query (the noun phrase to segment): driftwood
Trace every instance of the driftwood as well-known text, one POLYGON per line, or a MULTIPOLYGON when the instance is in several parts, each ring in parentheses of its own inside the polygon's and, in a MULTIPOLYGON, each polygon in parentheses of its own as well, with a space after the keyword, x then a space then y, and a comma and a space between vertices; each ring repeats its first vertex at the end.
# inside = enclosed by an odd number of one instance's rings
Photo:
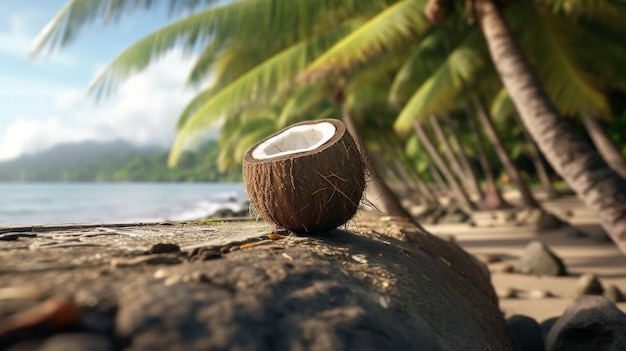
POLYGON ((65 343, 99 340, 107 349, 148 350, 213 350, 226 349, 249 350, 400 350, 411 349, 434 350, 508 350, 510 346, 502 316, 485 268, 455 244, 428 234, 410 223, 388 217, 362 214, 345 229, 331 231, 319 237, 300 237, 277 231, 262 222, 169 223, 121 226, 67 226, 20 228, 0 228, 0 326, 0 348, 32 341, 65 343), (29 308, 36 311, 42 300, 55 298, 70 301, 80 309, 79 318, 70 326, 39 325, 31 320, 31 326, 16 325, 19 315, 29 308))

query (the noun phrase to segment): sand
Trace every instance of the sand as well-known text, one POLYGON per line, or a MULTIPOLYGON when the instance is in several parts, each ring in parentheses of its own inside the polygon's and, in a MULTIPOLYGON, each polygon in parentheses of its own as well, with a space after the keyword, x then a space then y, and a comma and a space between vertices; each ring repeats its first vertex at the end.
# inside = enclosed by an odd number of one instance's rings
MULTIPOLYGON (((537 234, 532 226, 516 226, 492 219, 490 214, 477 212, 474 216, 479 226, 471 227, 465 224, 442 224, 425 226, 431 233, 444 237, 454 236, 455 240, 465 249, 480 258, 497 257, 502 261, 487 264, 492 274, 492 282, 497 292, 512 288, 516 293, 516 297, 500 299, 500 308, 507 317, 516 314, 526 315, 534 318, 539 322, 551 317, 559 316, 576 297, 576 285, 582 273, 593 273, 598 276, 604 288, 613 285, 617 286, 622 292, 626 292, 626 258, 613 243, 607 240, 595 214, 589 210, 575 196, 567 196, 558 199, 541 201, 545 208, 568 222, 574 227, 588 235, 582 238, 568 235, 573 229, 567 228, 537 234), (513 273, 503 273, 502 268, 518 259, 527 244, 533 240, 539 240, 549 246, 555 254, 562 258, 570 274, 565 277, 531 276, 513 273), (532 290, 548 291, 553 297, 533 297, 532 290)), ((618 307, 626 312, 626 303, 619 303, 618 307)), ((509 198, 515 201, 515 195, 507 194, 509 198)))

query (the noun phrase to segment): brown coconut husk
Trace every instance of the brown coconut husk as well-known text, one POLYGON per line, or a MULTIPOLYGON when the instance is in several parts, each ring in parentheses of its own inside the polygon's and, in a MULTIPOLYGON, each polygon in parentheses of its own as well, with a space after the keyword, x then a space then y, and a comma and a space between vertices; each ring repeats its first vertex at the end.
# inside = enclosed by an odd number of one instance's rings
POLYGON ((350 220, 357 211, 365 186, 365 169, 361 155, 354 141, 341 121, 333 119, 320 120, 297 123, 263 140, 252 147, 245 155, 243 165, 244 183, 252 204, 263 219, 296 233, 314 233, 334 229, 350 220), (264 159, 257 159, 252 156, 253 151, 264 141, 296 126, 321 123, 326 122, 333 124, 336 130, 332 138, 314 150, 264 159))

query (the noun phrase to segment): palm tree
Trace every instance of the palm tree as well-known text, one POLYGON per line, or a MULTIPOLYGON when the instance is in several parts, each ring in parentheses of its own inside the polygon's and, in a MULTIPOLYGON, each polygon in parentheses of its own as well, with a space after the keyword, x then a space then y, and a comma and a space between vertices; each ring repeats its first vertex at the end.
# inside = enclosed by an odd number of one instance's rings
POLYGON ((509 26, 494 2, 490 0, 477 0, 473 3, 477 20, 487 43, 492 60, 524 123, 547 159, 555 169, 586 204, 590 208, 597 212, 604 227, 621 250, 626 254, 626 181, 613 171, 600 156, 579 134, 567 120, 562 117, 548 96, 514 37, 509 26))
MULTIPOLYGON (((526 126, 551 165, 590 207, 598 213, 604 227, 619 247, 626 253, 626 182, 613 171, 608 166, 591 146, 581 138, 569 123, 560 116, 527 60, 507 22, 494 2, 490 0, 471 0, 468 8, 472 10, 468 17, 475 18, 492 60, 502 81, 512 97, 526 126)), ((455 95, 450 89, 441 89, 441 80, 429 79, 410 100, 398 119, 396 126, 399 130, 407 130, 416 118, 436 112, 434 106, 444 100, 450 101, 450 94, 455 95)), ((600 18, 596 22, 620 23, 624 13, 624 5, 614 2, 606 1, 583 3, 558 2, 545 0, 551 10, 560 14, 558 25, 569 19, 572 24, 569 28, 580 26, 573 15, 568 18, 567 14, 591 13, 587 18, 600 18)), ((546 87, 556 95, 569 94, 568 102, 577 105, 585 104, 594 111, 606 99, 595 89, 586 89, 591 86, 579 76, 561 75, 556 78, 553 74, 546 87)), ((359 57, 360 52, 355 53, 339 49, 350 45, 346 42, 340 42, 325 53, 323 62, 317 61, 312 65, 319 71, 325 64, 328 71, 341 69, 342 62, 351 62, 352 57, 359 57)), ((570 57, 558 47, 550 48, 543 47, 541 59, 544 63, 544 67, 568 61, 570 57)), ((534 16, 545 28, 555 16, 540 17, 533 3, 520 1, 513 4, 512 9, 534 16)), ((475 76, 477 63, 470 54, 472 47, 467 47, 465 63, 459 61, 456 70, 461 77, 475 76)), ((366 39, 366 31, 360 31, 360 44, 371 51, 382 44, 378 38, 366 39)), ((519 26, 526 29, 535 29, 524 15, 510 17, 522 22, 519 26)), ((554 38, 551 32, 543 32, 544 41, 554 38)), ((561 65, 561 69, 552 71, 561 73, 573 65, 561 65)), ((442 22, 448 16, 439 14, 436 23, 442 22)), ((387 30, 387 39, 397 33, 387 30)), ((452 66, 444 72, 451 78, 452 66)), ((461 13, 460 5, 451 8, 461 13)), ((469 40, 471 33, 464 36, 469 40)), ((447 21, 460 16, 452 16, 447 21)), ((546 71, 538 71, 546 75, 546 71)))

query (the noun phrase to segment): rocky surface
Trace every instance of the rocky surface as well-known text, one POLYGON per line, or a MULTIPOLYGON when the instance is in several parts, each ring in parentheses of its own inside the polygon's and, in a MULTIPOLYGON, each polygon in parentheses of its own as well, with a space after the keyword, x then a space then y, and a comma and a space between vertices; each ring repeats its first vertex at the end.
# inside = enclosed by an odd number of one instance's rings
POLYGON ((601 296, 583 295, 574 300, 564 313, 551 328, 547 336, 545 350, 550 351, 564 351, 568 350, 591 351, 599 350, 610 351, 620 351, 626 349, 626 314, 618 309, 613 302, 601 296))
POLYGON ((150 225, 69 226, 0 228, 0 348, 19 350, 67 350, 67 345, 86 350, 222 350, 339 350, 356 349, 503 350, 511 348, 505 324, 485 267, 457 246, 426 233, 412 224, 394 218, 369 215, 358 219, 344 230, 335 230, 318 237, 299 237, 276 231, 263 223, 246 221, 189 223, 165 223, 150 225), (51 300, 64 302, 56 309, 42 309, 51 300), (79 314, 66 314, 73 304, 79 314), (88 348, 97 339, 99 348, 88 348))

